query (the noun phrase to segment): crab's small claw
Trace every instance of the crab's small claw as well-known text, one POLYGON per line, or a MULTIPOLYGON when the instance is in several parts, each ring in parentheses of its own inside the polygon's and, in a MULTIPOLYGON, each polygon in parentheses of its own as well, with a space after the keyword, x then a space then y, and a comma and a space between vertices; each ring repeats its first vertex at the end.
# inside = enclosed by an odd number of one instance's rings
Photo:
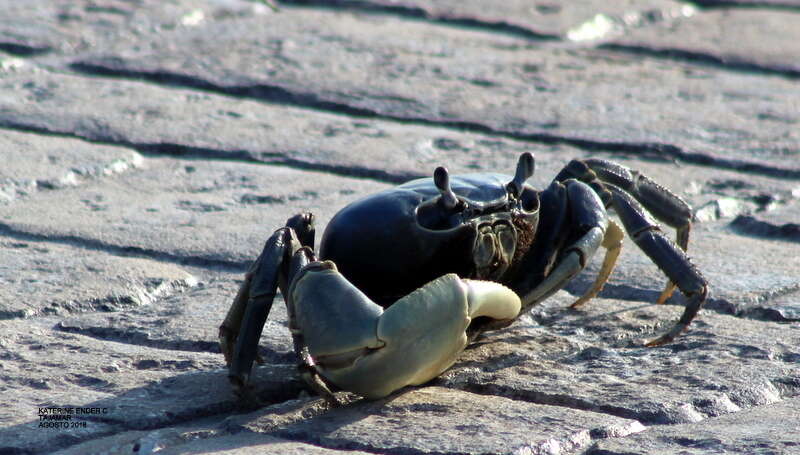
POLYGON ((517 316, 521 307, 520 299, 513 291, 497 283, 460 279, 456 274, 449 274, 432 281, 394 303, 385 311, 339 274, 333 263, 325 261, 309 265, 294 281, 289 292, 295 328, 303 333, 304 339, 321 375, 336 386, 368 398, 381 398, 404 386, 422 384, 434 378, 452 365, 468 343, 467 328, 474 318, 485 317, 500 320, 511 320, 517 316))

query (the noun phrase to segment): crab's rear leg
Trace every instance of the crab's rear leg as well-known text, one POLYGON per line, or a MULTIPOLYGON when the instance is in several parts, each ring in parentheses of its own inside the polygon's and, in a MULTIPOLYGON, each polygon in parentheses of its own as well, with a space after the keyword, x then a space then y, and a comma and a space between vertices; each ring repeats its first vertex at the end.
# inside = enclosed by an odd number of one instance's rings
MULTIPOLYGON (((609 183, 631 194, 650 213, 658 220, 676 229, 676 243, 683 251, 687 251, 691 226, 692 214, 691 207, 678 196, 640 172, 620 165, 610 161, 598 159, 588 159, 581 161, 576 160, 568 164, 562 172, 583 180, 595 177, 603 183, 609 183)), ((664 290, 657 299, 658 304, 664 303, 673 293, 676 288, 675 281, 669 280, 664 290)))
POLYGON ((682 249, 675 246, 661 231, 657 224, 652 221, 639 203, 627 192, 611 184, 604 185, 612 194, 612 205, 622 221, 625 229, 642 251, 660 268, 688 299, 684 312, 677 323, 671 330, 659 337, 648 342, 647 346, 657 346, 670 342, 687 328, 705 302, 707 294, 707 282, 682 249))

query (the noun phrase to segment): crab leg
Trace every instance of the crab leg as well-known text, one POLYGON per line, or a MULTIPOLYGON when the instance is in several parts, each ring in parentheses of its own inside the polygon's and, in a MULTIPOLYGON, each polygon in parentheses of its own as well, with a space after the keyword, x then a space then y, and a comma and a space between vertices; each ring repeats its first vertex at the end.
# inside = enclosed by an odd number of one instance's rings
MULTIPOLYGON (((650 213, 658 220, 676 229, 676 243, 685 251, 687 251, 691 226, 692 212, 690 206, 678 196, 643 174, 639 172, 609 161, 597 159, 587 159, 582 162, 577 161, 568 165, 576 168, 570 172, 580 172, 577 168, 588 167, 601 182, 612 184, 631 194, 650 213)), ((669 281, 657 300, 658 305, 664 303, 674 292, 676 285, 674 281, 669 281)))
POLYGON ((581 297, 571 305, 571 309, 582 305, 599 294, 614 268, 622 247, 624 233, 617 223, 609 218, 607 229, 601 245, 606 249, 606 254, 596 280, 590 289, 581 297))
MULTIPOLYGON (((318 394, 334 406, 338 406, 342 403, 334 396, 328 383, 320 377, 316 367, 316 363, 307 346, 301 329, 297 325, 294 307, 287 303, 287 310, 294 351, 297 357, 299 373, 305 382, 318 394)), ((317 259, 310 247, 304 247, 297 250, 292 257, 288 273, 290 283, 300 276, 302 271, 317 259)), ((289 292, 287 288, 283 287, 284 296, 289 292)))
POLYGON ((671 330, 659 337, 648 342, 647 346, 658 346, 669 342, 686 329, 704 303, 707 295, 707 282, 682 249, 673 244, 660 230, 657 224, 652 221, 639 203, 625 191, 611 184, 605 184, 612 194, 612 204, 628 233, 639 247, 669 278, 681 291, 689 299, 681 318, 671 330))
POLYGON ((219 330, 220 347, 229 366, 229 377, 235 391, 241 392, 248 381, 253 362, 257 359, 258 343, 279 285, 283 290, 287 287, 289 259, 306 242, 314 243, 313 217, 309 212, 289 218, 286 227, 277 230, 266 242, 262 252, 245 275, 245 279, 219 330))
POLYGON ((278 285, 278 278, 283 260, 291 246, 291 229, 283 228, 275 232, 266 243, 264 250, 253 268, 250 283, 249 296, 243 315, 241 330, 237 338, 231 363, 229 369, 229 378, 235 389, 242 389, 248 382, 252 364, 257 355, 258 345, 259 340, 274 299, 278 285))
MULTIPOLYGON (((542 207, 550 203, 551 195, 555 196, 554 200, 568 201, 566 208, 563 202, 556 210, 563 213, 564 210, 570 210, 572 220, 582 231, 581 236, 571 244, 564 247, 565 254, 554 264, 552 269, 534 288, 522 293, 523 306, 526 310, 545 299, 561 288, 584 268, 588 260, 602 244, 614 244, 614 234, 606 234, 608 221, 601 201, 595 191, 585 183, 575 180, 568 180, 562 184, 555 181, 542 197, 542 207)), ((617 254, 610 249, 604 262, 604 268, 594 285, 587 294, 591 299, 590 294, 599 290, 605 282, 613 267, 617 254)), ((548 234, 556 239, 560 228, 548 234)), ((532 269, 534 279, 536 279, 536 270, 532 269)), ((563 220, 557 220, 556 224, 560 226, 563 220)), ((561 242, 553 242, 555 246, 549 248, 554 248, 561 242)))
POLYGON ((224 356, 226 365, 230 366, 233 356, 235 343, 238 336, 242 321, 249 297, 250 287, 254 270, 260 260, 257 259, 246 273, 244 279, 230 308, 229 309, 223 322, 219 328, 219 336, 220 349, 224 356))

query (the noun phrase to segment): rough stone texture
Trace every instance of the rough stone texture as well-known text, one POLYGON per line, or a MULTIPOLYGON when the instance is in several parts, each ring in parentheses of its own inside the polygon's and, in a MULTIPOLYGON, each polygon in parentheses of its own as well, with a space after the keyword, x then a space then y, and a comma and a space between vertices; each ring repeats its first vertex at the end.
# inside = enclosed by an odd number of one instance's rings
MULTIPOLYGON (((202 282, 195 288, 178 295, 170 296, 161 300, 157 306, 122 312, 83 314, 61 320, 55 327, 60 330, 89 336, 101 339, 176 350, 218 353, 218 324, 214 325, 214 321, 221 322, 233 298, 232 292, 238 288, 241 279, 222 278, 214 278, 209 282, 202 282)), ((294 361, 290 332, 286 326, 287 318, 282 297, 278 296, 274 302, 262 338, 262 358, 271 363, 290 363, 294 361)))
POLYGON ((295 455, 335 455, 339 454, 358 455, 366 455, 368 452, 334 450, 303 443, 295 442, 256 433, 250 433, 233 435, 217 431, 209 425, 194 427, 178 427, 148 431, 133 431, 90 441, 56 452, 55 455, 82 455, 88 453, 101 453, 111 455, 119 455, 135 453, 151 453, 156 452, 164 455, 197 453, 223 455, 257 455, 267 453, 295 455))
POLYGON ((231 419, 227 424, 229 431, 245 430, 312 442, 323 446, 344 449, 359 449, 371 452, 393 453, 398 452, 450 454, 512 453, 572 453, 587 446, 594 437, 621 437, 643 430, 642 425, 637 421, 565 408, 553 407, 433 387, 410 390, 387 399, 371 402, 355 402, 344 407, 326 411, 318 409, 319 403, 298 402, 281 405, 251 414, 231 419))
MULTIPOLYGON (((649 152, 707 163, 798 177, 795 153, 798 93, 792 81, 777 79, 761 84, 761 76, 684 65, 616 53, 546 47, 486 33, 445 28, 433 30, 428 24, 388 17, 364 17, 326 11, 287 10, 279 14, 212 23, 185 33, 166 33, 155 38, 158 51, 123 52, 111 48, 102 55, 73 59, 73 68, 92 74, 146 78, 155 81, 196 87, 331 110, 462 127, 523 138, 559 140, 638 153, 649 152), (381 36, 379 48, 373 48, 374 36, 381 36), (241 30, 259 30, 243 36, 241 30)), ((119 42, 116 47, 129 50, 132 44, 119 42)))
POLYGON ((344 451, 329 449, 309 444, 290 441, 259 434, 247 434, 238 435, 228 435, 210 439, 199 440, 162 451, 164 455, 202 452, 203 453, 222 455, 257 455, 267 453, 276 453, 291 455, 335 455, 339 454, 356 455, 367 455, 368 452, 349 450, 344 451))
POLYGON ((167 30, 183 29, 194 26, 208 19, 221 20, 232 17, 265 13, 269 9, 259 3, 228 0, 203 1, 187 0, 165 2, 154 0, 138 0, 134 2, 121 0, 78 0, 31 0, 23 2, 3 2, 0 8, 0 50, 23 56, 53 53, 73 53, 95 48, 99 44, 114 41, 127 36, 140 36, 157 33, 167 30))
MULTIPOLYGON (((318 112, 290 106, 281 106, 191 90, 162 87, 145 83, 57 74, 26 67, 0 77, 0 126, 80 138, 93 142, 117 144, 135 148, 146 155, 171 155, 202 159, 249 160, 381 180, 398 183, 416 177, 429 175, 436 166, 447 163, 454 172, 499 170, 512 174, 518 154, 531 149, 531 145, 523 142, 477 134, 465 134, 445 128, 424 127, 318 112)), ((570 157, 581 152, 569 151, 570 157)))
POLYGON ((797 345, 800 325, 796 322, 785 324, 742 319, 703 311, 686 334, 669 345, 658 348, 645 348, 641 344, 668 329, 674 321, 669 314, 678 316, 673 308, 595 298, 577 311, 564 308, 575 298, 562 291, 541 307, 534 310, 532 319, 524 318, 509 329, 490 335, 463 354, 460 362, 440 379, 442 385, 543 403, 603 412, 638 420, 646 424, 688 423, 757 406, 773 403, 800 393, 800 368, 797 345))
POLYGON ((4 159, 3 166, 0 170, 0 204, 5 204, 38 191, 52 190, 81 184, 94 179, 125 172, 140 166, 142 162, 141 155, 127 148, 87 144, 83 141, 5 131, 0 138, 0 150, 4 159))
POLYGON ((66 314, 83 311, 110 311, 147 305, 158 299, 196 285, 196 278, 172 264, 160 263, 149 259, 133 258, 121 258, 107 253, 51 243, 22 241, 3 237, 0 241, 0 319, 57 314, 66 314))
POLYGON ((411 17, 422 17, 429 20, 491 30, 534 39, 554 39, 559 38, 580 41, 602 38, 608 34, 619 33, 628 28, 646 25, 650 23, 683 15, 687 8, 685 4, 669 0, 641 1, 599 2, 588 0, 568 2, 558 0, 533 4, 523 0, 504 1, 487 7, 485 3, 478 0, 459 1, 455 0, 436 1, 426 0, 337 0, 333 1, 293 0, 282 4, 319 5, 335 5, 369 11, 377 11, 411 17))
POLYGON ((624 443, 613 439, 607 439, 599 441, 584 453, 587 455, 616 455, 646 453, 673 454, 689 455, 715 453, 764 453, 787 454, 796 453, 800 444, 800 399, 795 398, 779 403, 722 417, 692 425, 670 425, 649 429, 633 436, 624 443))
POLYGON ((25 205, 13 205, 0 213, 7 230, 26 233, 42 238, 62 238, 121 251, 129 250, 195 262, 207 262, 239 265, 248 263, 259 254, 265 241, 274 230, 284 225, 288 217, 305 210, 313 210, 322 227, 340 206, 364 193, 382 189, 387 186, 365 180, 336 178, 327 174, 295 170, 283 167, 260 166, 233 162, 189 161, 155 158, 145 161, 142 170, 125 175, 117 179, 65 189, 55 197, 49 193, 31 196, 25 205), (57 221, 39 214, 54 212, 61 214, 57 221))
MULTIPOLYGON (((756 9, 710 10, 699 13, 690 18, 636 30, 614 41, 610 48, 630 50, 648 54, 674 55, 745 70, 758 70, 800 78, 800 51, 797 46, 783 45, 784 41, 795 42, 800 38, 800 28, 796 27, 800 20, 800 7, 796 10, 760 10, 756 9)), ((797 123, 796 117, 788 118, 765 110, 760 116, 766 121, 797 123)))
MULTIPOLYGON (((736 217, 731 223, 733 230, 740 233, 765 238, 769 238, 791 242, 800 242, 800 208, 800 204, 796 202, 770 212, 750 214, 743 214, 736 217)), ((790 243, 787 248, 794 249, 790 243)))
POLYGON ((258 369, 256 388, 252 394, 257 399, 246 406, 238 404, 227 383, 224 362, 219 354, 186 352, 145 347, 140 345, 107 341, 50 329, 53 319, 42 318, 32 322, 19 321, 0 321, 3 335, 0 346, 0 363, 2 418, 4 425, 0 432, 0 448, 10 453, 34 451, 37 447, 44 452, 93 438, 117 432, 122 429, 143 430, 251 407, 258 402, 273 403, 295 398, 301 390, 300 381, 294 377, 294 368, 289 365, 274 365, 258 369), (38 407, 105 407, 108 413, 72 420, 86 422, 86 427, 68 428, 39 428, 38 407))
POLYGON ((262 2, 238 0, 35 1, 0 4, 0 321, 0 453, 343 453, 565 453, 796 452, 800 382, 800 292, 798 99, 793 21, 799 12, 795 1, 679 2, 507 2, 490 9, 473 2, 294 1, 273 10, 262 2), (669 329, 682 310, 683 296, 662 307, 653 304, 666 279, 628 239, 614 275, 599 298, 576 310, 566 308, 593 281, 602 253, 563 290, 506 329, 482 336, 442 378, 371 403, 340 392, 347 405, 333 410, 309 395, 296 372, 282 298, 277 296, 259 346, 266 364, 253 368, 253 388, 242 401, 233 396, 217 343, 218 329, 247 268, 271 232, 297 211, 310 210, 318 216, 318 240, 327 220, 344 204, 445 164, 453 173, 489 171, 511 174, 521 151, 536 153, 535 186, 542 189, 571 158, 607 158, 638 169, 692 204, 695 219, 688 253, 710 281, 710 300, 686 334, 664 347, 646 350, 641 343, 669 329), (74 428, 38 428, 40 406, 107 408, 108 413, 77 418, 74 428))

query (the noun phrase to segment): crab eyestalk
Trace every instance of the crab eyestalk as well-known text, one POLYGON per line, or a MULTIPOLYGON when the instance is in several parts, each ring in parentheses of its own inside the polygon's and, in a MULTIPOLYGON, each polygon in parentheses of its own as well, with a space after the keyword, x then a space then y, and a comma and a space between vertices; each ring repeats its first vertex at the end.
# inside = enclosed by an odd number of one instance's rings
POLYGON ((535 161, 533 155, 529 152, 525 152, 520 155, 517 166, 514 178, 507 185, 508 191, 516 198, 520 196, 522 192, 524 184, 534 173, 535 169, 535 161))
POLYGON ((441 194, 439 202, 445 210, 450 211, 454 209, 458 205, 459 201, 456 195, 453 191, 450 185, 450 180, 448 170, 444 167, 437 167, 434 172, 434 181, 435 185, 441 194))

